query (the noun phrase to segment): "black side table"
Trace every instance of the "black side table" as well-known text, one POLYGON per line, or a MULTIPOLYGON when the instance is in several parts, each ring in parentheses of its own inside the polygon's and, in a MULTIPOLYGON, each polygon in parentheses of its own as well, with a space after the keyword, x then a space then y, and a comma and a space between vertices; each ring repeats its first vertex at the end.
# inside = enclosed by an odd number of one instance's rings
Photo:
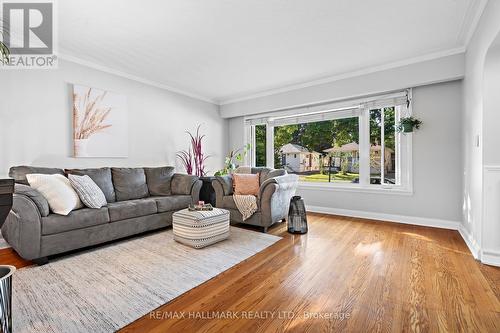
POLYGON ((203 183, 200 192, 200 200, 204 201, 206 203, 210 203, 214 208, 216 205, 216 196, 215 191, 212 186, 212 181, 216 179, 215 177, 211 176, 207 176, 203 177, 200 177, 200 179, 203 183))
POLYGON ((12 206, 14 187, 14 180, 9 178, 0 179, 0 229, 4 223, 6 218, 9 213, 12 206))

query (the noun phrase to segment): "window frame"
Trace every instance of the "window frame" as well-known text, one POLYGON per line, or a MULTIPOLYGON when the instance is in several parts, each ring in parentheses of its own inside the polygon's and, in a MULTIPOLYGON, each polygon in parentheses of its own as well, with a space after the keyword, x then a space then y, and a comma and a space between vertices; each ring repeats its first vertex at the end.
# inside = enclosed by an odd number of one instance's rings
MULTIPOLYGON (((387 105, 378 105, 374 107, 367 106, 359 109, 357 116, 344 116, 336 119, 341 119, 358 117, 359 145, 359 183, 311 182, 299 181, 299 189, 305 189, 331 191, 341 191, 371 193, 377 193, 411 195, 413 194, 413 164, 412 157, 413 143, 411 134, 396 133, 395 149, 397 150, 396 167, 396 174, 399 176, 400 184, 387 184, 382 181, 381 184, 370 184, 370 111, 376 109, 382 109, 386 107, 395 107, 395 124, 399 121, 402 115, 407 116, 412 116, 412 102, 407 105, 396 105, 388 103, 387 105)), ((274 168, 274 126, 267 123, 259 125, 266 125, 266 166, 270 168, 274 168)), ((255 166, 256 157, 255 154, 255 125, 245 125, 245 142, 250 143, 252 148, 245 161, 247 165, 255 166)), ((406 91, 409 102, 411 100, 411 88, 406 91)), ((384 139, 380 145, 385 146, 384 139)))

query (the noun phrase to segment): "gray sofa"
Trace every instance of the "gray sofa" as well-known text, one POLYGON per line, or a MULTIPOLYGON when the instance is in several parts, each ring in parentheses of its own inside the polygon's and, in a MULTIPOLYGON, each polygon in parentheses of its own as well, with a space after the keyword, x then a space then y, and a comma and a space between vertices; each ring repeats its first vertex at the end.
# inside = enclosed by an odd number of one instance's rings
MULTIPOLYGON (((286 170, 280 169, 273 169, 261 167, 251 167, 250 172, 254 174, 259 174, 260 189, 259 194, 257 199, 258 211, 252 215, 249 219, 243 221, 242 216, 237 208, 233 198, 233 185, 231 176, 219 176, 211 182, 216 194, 216 207, 230 210, 231 223, 243 223, 262 227, 264 232, 267 232, 268 227, 277 222, 282 221, 287 217, 291 198, 295 194, 298 184, 299 176, 292 174, 287 174, 286 170)), ((247 172, 249 168, 238 168, 235 173, 247 172)))
POLYGON ((69 170, 23 166, 10 168, 9 174, 16 182, 12 208, 2 228, 2 235, 21 257, 39 264, 46 263, 49 256, 102 243, 171 225, 173 212, 186 208, 190 203, 199 201, 199 193, 202 183, 198 177, 174 173, 174 167, 146 168, 115 168, 73 169, 69 170), (75 210, 66 216, 51 213, 46 199, 37 191, 29 186, 25 176, 30 173, 55 174, 69 174, 88 175, 103 191, 109 204, 101 209, 82 208, 75 210))

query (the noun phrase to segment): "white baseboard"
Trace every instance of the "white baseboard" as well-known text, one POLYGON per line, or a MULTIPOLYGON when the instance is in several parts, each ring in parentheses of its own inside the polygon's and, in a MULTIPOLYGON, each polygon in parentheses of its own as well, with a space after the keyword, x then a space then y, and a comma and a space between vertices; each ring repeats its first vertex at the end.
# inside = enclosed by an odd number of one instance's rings
POLYGON ((458 230, 461 224, 460 222, 440 219, 426 218, 420 217, 399 215, 353 210, 325 207, 313 206, 307 205, 307 211, 327 214, 338 215, 361 218, 369 219, 392 222, 415 225, 448 229, 454 230, 458 230))
POLYGON ((487 250, 483 250, 481 256, 481 262, 485 264, 500 267, 500 253, 499 251, 487 250))
POLYGON ((481 254, 480 247, 472 236, 461 223, 460 226, 458 230, 461 236, 468 247, 473 256, 476 260, 481 260, 481 254))
POLYGON ((439 219, 427 218, 390 214, 353 210, 306 205, 308 211, 313 212, 327 214, 353 217, 392 222, 422 226, 449 229, 458 231, 475 259, 480 261, 485 264, 496 266, 500 266, 500 251, 486 250, 481 251, 479 246, 472 236, 463 226, 461 222, 439 219))

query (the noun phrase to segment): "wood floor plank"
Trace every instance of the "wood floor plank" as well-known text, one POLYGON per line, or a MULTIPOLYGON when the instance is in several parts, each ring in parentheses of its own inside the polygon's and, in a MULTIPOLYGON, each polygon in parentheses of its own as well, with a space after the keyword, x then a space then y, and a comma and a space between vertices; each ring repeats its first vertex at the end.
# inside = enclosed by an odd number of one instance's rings
MULTIPOLYGON (((292 235, 287 233, 285 223, 271 227, 270 232, 284 238, 270 247, 157 309, 161 313, 190 313, 192 318, 172 318, 156 319, 149 314, 123 328, 122 332, 334 332, 500 332, 500 268, 484 265, 474 260, 458 232, 449 230, 320 214, 309 214, 309 233, 305 235, 292 235), (219 318, 210 318, 210 314, 218 314, 219 318), (220 317, 220 313, 227 313, 227 317, 220 317), (194 317, 198 313, 203 317, 194 317)), ((0 250, 0 264, 11 264, 20 267, 32 264, 21 259, 10 249, 0 250)))

